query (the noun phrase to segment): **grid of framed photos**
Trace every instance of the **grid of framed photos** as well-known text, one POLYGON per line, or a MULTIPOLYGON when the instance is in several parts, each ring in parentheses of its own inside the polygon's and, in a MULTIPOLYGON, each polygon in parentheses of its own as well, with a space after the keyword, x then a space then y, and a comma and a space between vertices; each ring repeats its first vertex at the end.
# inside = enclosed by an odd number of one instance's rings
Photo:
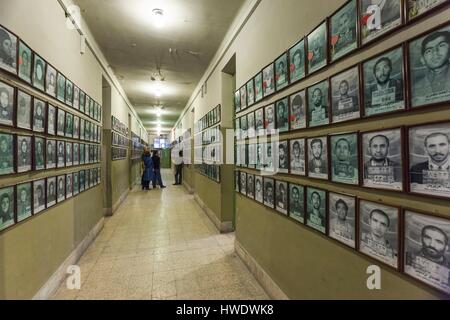
POLYGON ((129 134, 129 128, 122 122, 114 116, 111 117, 111 122, 112 130, 117 132, 123 135, 124 136, 128 136, 129 134))
MULTIPOLYGON (((5 43, 8 43, 8 47, 5 47, 2 51, 0 62, 0 69, 12 75, 16 78, 44 94, 56 99, 61 103, 82 113, 93 120, 101 123, 102 112, 102 108, 99 104, 59 71, 37 53, 30 48, 23 40, 6 28, 0 25, 0 34, 5 43)), ((9 109, 6 103, 1 108, 9 109)), ((13 99, 10 95, 10 104, 13 99)))
POLYGON ((127 155, 128 149, 125 148, 113 147, 111 149, 111 159, 114 161, 127 159, 127 155))
POLYGON ((111 132, 112 138, 112 145, 115 146, 127 148, 129 147, 129 139, 126 137, 119 134, 115 132, 111 132))
POLYGON ((289 218, 384 264, 389 267, 413 277, 447 294, 450 294, 450 253, 447 249, 450 236, 450 219, 417 211, 409 208, 402 208, 359 198, 353 195, 337 193, 322 189, 279 180, 269 176, 255 175, 247 172, 235 171, 235 191, 289 218))
POLYGON ((221 121, 221 105, 218 105, 210 111, 202 118, 194 124, 194 132, 195 134, 200 132, 210 127, 220 123, 221 121))
POLYGON ((220 169, 221 171, 220 165, 202 164, 195 164, 194 166, 196 171, 201 174, 214 181, 220 183, 220 169))
POLYGON ((140 162, 143 153, 144 147, 147 146, 147 142, 146 144, 138 135, 133 132, 131 134, 132 137, 131 142, 132 140, 131 159, 134 160, 139 160, 140 162))
MULTIPOLYGON (((415 0, 402 0, 382 1, 378 5, 369 0, 349 0, 329 17, 324 20, 310 33, 265 67, 235 92, 234 102, 236 113, 242 112, 253 105, 320 70, 382 38, 413 22, 434 12, 449 4, 446 0, 419 1, 415 0), (373 27, 379 22, 379 26, 373 27)), ((386 52, 386 59, 379 59, 365 63, 363 70, 367 76, 364 81, 366 91, 359 90, 370 95, 363 95, 367 103, 365 116, 375 115, 369 111, 372 107, 378 113, 405 109, 407 102, 404 94, 405 72, 403 62, 406 58, 401 50, 394 52, 386 52), (389 99, 387 107, 380 107, 382 99, 389 99), (390 69, 389 74, 382 75, 381 69, 390 69)), ((417 88, 423 88, 416 93, 419 98, 412 98, 411 107, 429 105, 449 100, 449 91, 441 88, 419 86, 420 81, 429 82, 423 74, 435 70, 430 58, 421 58, 427 54, 424 48, 422 53, 420 45, 424 40, 429 47, 435 46, 435 41, 429 39, 425 36, 416 39, 416 43, 409 43, 409 58, 411 70, 408 74, 419 76, 413 78, 412 85, 417 84, 417 88)), ((355 117, 357 111, 354 90, 360 86, 353 87, 356 80, 353 75, 349 75, 351 81, 347 81, 347 87, 338 79, 336 90, 333 99, 339 99, 336 106, 342 108, 335 110, 338 116, 336 120, 350 120, 339 114, 355 109, 352 113, 355 117), (353 97, 345 95, 353 92, 353 97)), ((320 109, 329 109, 328 105, 320 105, 320 98, 312 90, 311 97, 310 112, 317 111, 316 115, 325 123, 327 120, 320 109)), ((315 120, 311 119, 314 127, 315 120)))
POLYGON ((101 180, 101 168, 93 168, 84 170, 67 173, 56 176, 52 176, 38 180, 22 182, 16 185, 5 186, 0 188, 0 199, 1 203, 0 216, 0 232, 28 219, 33 216, 42 213, 46 210, 100 184, 101 180))

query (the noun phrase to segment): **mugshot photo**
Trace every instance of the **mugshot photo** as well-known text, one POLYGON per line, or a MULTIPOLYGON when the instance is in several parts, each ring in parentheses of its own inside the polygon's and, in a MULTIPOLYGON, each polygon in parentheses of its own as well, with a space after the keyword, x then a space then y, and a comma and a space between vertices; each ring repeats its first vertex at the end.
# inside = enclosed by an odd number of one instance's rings
POLYGON ((49 64, 47 65, 46 76, 46 93, 52 96, 52 97, 56 97, 57 79, 57 72, 55 68, 54 68, 49 64))
POLYGON ((360 118, 360 87, 358 66, 350 69, 332 77, 330 81, 331 85, 331 94, 332 110, 331 123, 338 123, 360 118))
POLYGON ((64 136, 65 134, 65 117, 66 113, 64 110, 60 109, 58 109, 57 112, 57 135, 60 136, 64 136))
POLYGON ((405 109, 404 78, 403 55, 403 50, 401 46, 388 52, 371 59, 363 63, 364 85, 364 111, 366 116, 371 116, 379 114, 387 113, 405 109))
POLYGON ((57 182, 57 178, 55 177, 51 177, 47 178, 47 208, 49 208, 55 205, 56 203, 56 196, 57 182))
POLYGON ((17 48, 18 38, 13 34, 6 29, 0 25, 0 44, 1 42, 0 51, 0 68, 1 68, 13 74, 17 74, 17 48))
POLYGON ((433 31, 413 41, 409 42, 409 54, 410 68, 409 72, 411 92, 411 107, 417 107, 446 102, 450 100, 450 24, 446 27, 433 31))
POLYGON ((351 133, 349 134, 333 135, 330 137, 331 157, 331 181, 336 182, 354 185, 359 185, 359 154, 358 133, 351 133))
POLYGON ((450 122, 445 123, 435 124, 412 127, 408 129, 409 141, 409 163, 410 165, 409 172, 410 192, 447 198, 450 198, 450 122))
POLYGON ((14 114, 15 95, 14 94, 15 91, 13 87, 5 83, 0 81, 0 125, 13 126, 14 114))
POLYGON ((31 122, 32 110, 32 99, 31 95, 27 94, 20 90, 18 90, 17 99, 17 127, 23 129, 31 130, 32 128, 31 122))
POLYGON ((276 162, 278 161, 278 157, 275 161, 275 156, 277 156, 275 149, 275 147, 276 147, 274 142, 270 142, 265 144, 264 157, 264 170, 270 172, 274 172, 276 162))
POLYGON ((398 260, 399 236, 398 232, 399 220, 399 210, 398 208, 363 200, 360 200, 359 205, 359 251, 390 266, 396 268, 398 267, 398 260))
POLYGON ((247 173, 243 172, 240 172, 240 190, 241 194, 246 195, 247 193, 247 173))
POLYGON ((261 203, 263 203, 264 196, 263 193, 263 177, 259 176, 255 176, 255 200, 261 203))
POLYGON ((289 97, 290 105, 290 130, 294 130, 306 128, 306 105, 305 90, 300 91, 294 94, 289 97))
POLYGON ((327 24, 328 23, 324 22, 307 36, 307 49, 308 69, 308 73, 310 74, 324 67, 327 63, 327 53, 328 55, 327 47, 328 49, 327 40, 327 24))
POLYGON ((51 169, 56 167, 57 158, 56 147, 56 141, 54 140, 47 140, 46 143, 46 167, 47 169, 51 169))
POLYGON ((255 131, 258 136, 264 134, 264 128, 265 130, 264 121, 264 110, 265 109, 261 108, 255 111, 255 131))
POLYGON ((33 131, 41 133, 45 132, 46 116, 46 103, 43 101, 36 98, 34 98, 33 101, 34 106, 33 111, 33 131))
POLYGON ((67 112, 66 114, 65 125, 65 136, 68 137, 73 137, 73 115, 67 112))
POLYGON ((66 177, 66 197, 67 199, 72 197, 73 195, 73 175, 71 174, 67 174, 66 177))
POLYGON ((287 97, 283 99, 276 102, 275 107, 276 105, 276 119, 277 125, 276 127, 279 133, 281 133, 289 131, 289 101, 287 97))
POLYGON ((2 133, 0 131, 0 175, 5 175, 15 173, 14 164, 14 137, 12 134, 2 133))
POLYGON ((16 195, 17 199, 16 198, 17 208, 17 222, 20 222, 28 218, 32 215, 32 187, 31 183, 23 183, 25 184, 21 184, 17 185, 16 191, 16 195))
POLYGON ((75 85, 74 84, 73 91, 73 105, 72 105, 75 109, 79 110, 80 96, 80 89, 75 85))
POLYGON ((343 56, 351 52, 357 48, 357 0, 353 0, 349 2, 332 16, 330 20, 330 51, 331 61, 334 61, 343 56))
POLYGON ((296 184, 290 183, 289 186, 289 217, 301 223, 304 223, 305 213, 305 204, 304 200, 305 194, 305 187, 296 184))
POLYGON ((32 52, 30 48, 25 44, 21 41, 19 41, 19 49, 18 70, 18 74, 21 79, 30 84, 31 84, 32 68, 32 52))
POLYGON ((363 179, 363 185, 367 187, 374 188, 401 191, 403 191, 403 153, 402 132, 400 128, 390 130, 369 132, 361 134, 362 144, 362 149, 364 166, 363 179))
POLYGON ((300 139, 296 139, 290 140, 290 173, 295 175, 299 175, 303 176, 306 175, 306 162, 305 158, 306 156, 305 139, 304 138, 300 139))
POLYGON ((72 153, 72 146, 73 146, 72 142, 67 142, 65 143, 66 151, 66 167, 71 166, 72 166, 73 162, 72 153))
POLYGON ((65 142, 63 141, 58 141, 57 144, 57 166, 58 168, 62 168, 65 167, 65 142))
POLYGON ((34 170, 41 170, 45 169, 45 139, 41 137, 36 137, 35 135, 34 140, 34 170))
POLYGON ((0 231, 6 229, 14 224, 15 207, 14 196, 15 198, 14 191, 14 187, 0 188, 0 231))
POLYGON ((65 175, 62 175, 57 177, 57 201, 58 203, 64 201, 65 199, 65 186, 66 184, 65 179, 65 175))
POLYGON ((275 190, 274 179, 264 177, 263 181, 264 185, 263 184, 264 200, 264 205, 265 205, 271 208, 275 208, 275 198, 274 200, 275 194, 275 190))
POLYGON ((43 59, 38 55, 34 52, 34 62, 33 77, 32 81, 34 87, 42 91, 46 90, 45 89, 45 85, 46 67, 47 64, 44 59, 43 59))
POLYGON ((66 79, 62 74, 58 72, 57 75, 57 99, 62 102, 65 102, 65 95, 66 83, 66 79))
POLYGON ((329 236, 334 239, 355 249, 356 241, 356 197, 329 192, 329 203, 328 207, 329 215, 329 236))
POLYGON ((265 117, 265 121, 264 125, 266 132, 266 134, 273 134, 275 131, 276 124, 275 121, 275 105, 273 104, 270 105, 265 107, 264 109, 265 117))
POLYGON ((309 187, 307 188, 306 201, 307 207, 306 224, 316 230, 324 234, 326 233, 326 222, 327 216, 326 212, 327 198, 327 192, 325 191, 309 187))
POLYGON ((17 151, 17 169, 19 173, 30 171, 31 171, 32 159, 32 148, 31 144, 32 138, 31 136, 23 136, 19 135, 18 137, 17 135, 17 144, 18 144, 16 149, 17 151))
POLYGON ((56 114, 57 112, 55 107, 50 104, 48 104, 47 119, 47 133, 50 135, 55 135, 56 133, 56 114))
POLYGON ((275 92, 275 73, 274 66, 275 65, 271 64, 270 65, 263 69, 263 81, 262 86, 263 84, 263 97, 267 97, 275 92))
POLYGON ((249 198, 254 199, 255 195, 255 186, 254 182, 255 176, 252 174, 247 174, 247 195, 249 198))
POLYGON ((405 211, 404 254, 404 267, 405 273, 415 278, 450 295, 450 253, 449 249, 450 229, 450 220, 414 212, 407 210, 405 211))
POLYGON ((328 180, 329 175, 328 172, 328 150, 327 137, 318 137, 316 138, 308 138, 307 142, 308 148, 308 176, 314 178, 328 180))
POLYGON ((276 203, 276 210, 281 213, 287 215, 288 211, 288 183, 286 182, 276 180, 275 185, 276 198, 275 196, 276 203))
POLYGON ((289 68, 290 76, 290 83, 294 83, 304 78, 306 74, 305 69, 305 42, 303 38, 302 40, 295 45, 289 49, 289 60, 290 64, 289 68))
POLYGON ((34 214, 36 214, 44 210, 46 206, 46 201, 45 203, 46 195, 46 183, 45 179, 41 179, 33 182, 33 198, 34 196, 33 204, 34 202, 33 210, 34 214))
POLYGON ((288 54, 284 52, 275 62, 275 77, 276 91, 280 90, 285 87, 289 84, 288 63, 288 54))
POLYGON ((329 95, 329 88, 328 81, 323 81, 307 89, 308 99, 308 127, 313 127, 325 125, 329 124, 329 114, 328 109, 329 105, 328 101, 329 95))
POLYGON ((73 106, 73 83, 69 80, 67 78, 66 83, 66 101, 65 101, 67 105, 72 106, 73 106))

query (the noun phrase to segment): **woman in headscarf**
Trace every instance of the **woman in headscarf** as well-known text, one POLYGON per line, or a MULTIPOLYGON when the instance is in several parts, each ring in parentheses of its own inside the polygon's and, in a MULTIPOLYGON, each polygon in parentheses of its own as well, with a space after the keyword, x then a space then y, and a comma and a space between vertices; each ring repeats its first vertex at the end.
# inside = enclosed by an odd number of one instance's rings
POLYGON ((144 152, 142 156, 142 165, 143 169, 142 180, 142 189, 145 190, 150 190, 149 185, 151 180, 152 182, 153 178, 153 163, 150 151, 149 151, 148 147, 144 147, 144 152))

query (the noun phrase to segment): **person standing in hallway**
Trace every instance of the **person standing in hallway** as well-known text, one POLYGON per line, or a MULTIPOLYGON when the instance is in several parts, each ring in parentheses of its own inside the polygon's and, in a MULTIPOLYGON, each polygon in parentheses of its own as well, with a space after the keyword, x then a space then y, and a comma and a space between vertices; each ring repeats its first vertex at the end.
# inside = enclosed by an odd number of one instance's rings
POLYGON ((156 184, 158 183, 161 189, 162 189, 167 187, 163 185, 160 168, 160 162, 161 160, 159 156, 158 151, 155 150, 153 153, 152 159, 153 165, 153 178, 152 180, 153 188, 156 188, 156 184))
POLYGON ((144 152, 142 156, 142 165, 143 169, 142 180, 142 190, 150 190, 149 185, 151 180, 152 182, 153 178, 153 163, 150 151, 149 151, 148 147, 144 147, 144 152))
POLYGON ((182 183, 182 172, 184 163, 183 160, 183 152, 181 149, 178 154, 178 158, 177 156, 174 161, 175 165, 175 171, 176 169, 175 176, 175 181, 174 185, 181 185, 182 183))

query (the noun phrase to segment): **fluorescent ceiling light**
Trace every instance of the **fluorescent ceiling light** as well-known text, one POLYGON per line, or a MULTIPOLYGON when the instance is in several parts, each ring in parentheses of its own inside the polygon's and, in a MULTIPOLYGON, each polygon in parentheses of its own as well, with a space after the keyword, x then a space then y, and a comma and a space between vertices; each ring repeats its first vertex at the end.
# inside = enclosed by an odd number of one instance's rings
POLYGON ((153 9, 153 22, 156 28, 161 28, 165 26, 165 20, 164 13, 162 9, 153 9))

